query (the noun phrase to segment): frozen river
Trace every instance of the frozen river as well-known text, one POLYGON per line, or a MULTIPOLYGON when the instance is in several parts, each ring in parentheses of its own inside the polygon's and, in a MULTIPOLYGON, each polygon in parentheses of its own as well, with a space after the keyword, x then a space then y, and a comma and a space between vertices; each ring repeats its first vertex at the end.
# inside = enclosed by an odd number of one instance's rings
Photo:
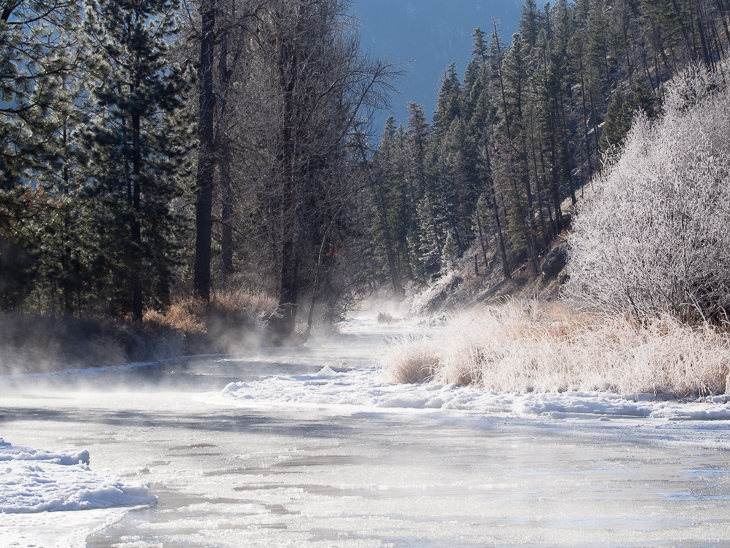
POLYGON ((14 514, 0 514, 0 546, 179 547, 306 546, 376 547, 381 546, 456 547, 502 545, 730 546, 730 421, 726 420, 727 404, 716 404, 698 414, 686 405, 645 402, 623 405, 596 395, 563 395, 537 401, 494 395, 480 404, 472 391, 450 387, 403 387, 384 384, 377 367, 385 336, 399 331, 354 321, 340 335, 293 349, 270 349, 254 355, 200 358, 147 367, 58 376, 6 380, 0 387, 0 437, 12 445, 59 450, 89 450, 92 470, 147 484, 157 504, 138 508, 14 514), (695 420, 698 415, 718 420, 695 420))

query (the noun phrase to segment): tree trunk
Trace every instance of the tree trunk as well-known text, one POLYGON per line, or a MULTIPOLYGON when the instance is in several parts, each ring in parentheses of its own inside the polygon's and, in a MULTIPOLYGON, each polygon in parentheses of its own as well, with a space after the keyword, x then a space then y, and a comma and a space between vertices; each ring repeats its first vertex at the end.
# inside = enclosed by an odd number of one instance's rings
POLYGON ((133 161, 133 174, 132 178, 133 196, 133 207, 134 215, 131 230, 132 251, 131 272, 131 282, 133 297, 133 321, 142 321, 142 291, 140 275, 142 267, 140 257, 142 243, 141 232, 141 223, 140 219, 141 211, 141 190, 140 186, 141 174, 140 139, 140 116, 136 113, 132 117, 133 161))
POLYGON ((499 212, 499 207, 497 203, 497 198, 491 174, 491 163, 488 149, 485 150, 486 167, 490 175, 488 179, 492 205, 496 228, 497 228, 498 246, 502 262, 504 278, 509 279, 511 278, 511 274, 508 261, 501 222, 499 212))
POLYGON ((278 62, 279 84, 282 91, 282 115, 281 134, 283 171, 282 176, 282 230, 280 292, 278 312, 279 316, 272 320, 271 326, 276 337, 283 341, 294 333, 297 310, 297 250, 295 244, 295 235, 298 229, 296 201, 295 197, 297 170, 295 164, 296 155, 295 146, 296 133, 295 131, 294 92, 298 69, 298 58, 295 45, 281 41, 278 46, 278 62))
POLYGON ((230 154, 228 147, 224 147, 220 154, 218 162, 221 192, 221 253, 222 273, 225 279, 234 274, 233 259, 233 201, 232 184, 230 170, 230 154))
MULTIPOLYGON (((480 212, 477 210, 476 216, 481 249, 483 254, 485 264, 485 268, 487 268, 488 262, 486 246, 486 242, 485 242, 480 212)), ((477 259, 475 255, 475 265, 477 265, 477 259)), ((476 275, 478 275, 478 267, 474 267, 477 270, 476 275)))
POLYGON ((194 291, 196 296, 208 302, 210 298, 211 276, 212 199, 214 168, 213 148, 214 138, 213 126, 215 97, 213 91, 213 61, 215 14, 215 0, 202 0, 202 26, 199 77, 200 83, 198 131, 199 143, 198 161, 196 183, 198 194, 196 204, 196 233, 194 275, 194 291))
POLYGON ((383 220, 386 251, 394 294, 398 297, 402 297, 403 291, 401 279, 396 266, 394 253, 392 243, 392 239, 387 219, 387 215, 385 199, 383 195, 383 191, 380 186, 377 191, 379 205, 383 220))
MULTIPOLYGON (((229 33, 225 32, 220 38, 220 45, 218 69, 220 82, 219 81, 221 99, 218 105, 218 123, 216 128, 215 147, 217 154, 221 196, 221 265, 223 278, 226 279, 234 273, 233 260, 233 198, 231 168, 231 136, 227 134, 227 130, 225 121, 227 114, 227 101, 233 70, 229 65, 229 33)), ((238 49, 234 49, 233 62, 234 66, 240 56, 242 49, 239 44, 238 49)))

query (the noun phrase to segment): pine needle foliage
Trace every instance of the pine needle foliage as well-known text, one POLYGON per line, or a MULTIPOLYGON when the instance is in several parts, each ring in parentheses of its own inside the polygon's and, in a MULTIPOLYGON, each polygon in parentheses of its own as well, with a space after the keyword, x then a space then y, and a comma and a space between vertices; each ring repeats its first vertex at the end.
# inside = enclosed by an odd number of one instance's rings
POLYGON ((183 94, 191 85, 181 66, 171 65, 166 56, 169 41, 174 34, 176 21, 173 15, 178 4, 169 0, 90 0, 87 7, 85 27, 88 47, 100 53, 92 60, 90 99, 87 104, 87 127, 78 131, 89 201, 93 246, 93 271, 98 297, 105 300, 108 311, 118 315, 129 314, 141 321, 143 308, 170 304, 171 271, 176 242, 183 227, 182 218, 172 210, 171 203, 180 193, 179 178, 185 171, 190 139, 181 117, 183 94))

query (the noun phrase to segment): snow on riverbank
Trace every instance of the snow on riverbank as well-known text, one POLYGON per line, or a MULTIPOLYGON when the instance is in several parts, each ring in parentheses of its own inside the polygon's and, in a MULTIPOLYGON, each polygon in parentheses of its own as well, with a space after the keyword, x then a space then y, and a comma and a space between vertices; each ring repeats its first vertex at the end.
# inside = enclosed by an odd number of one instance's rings
POLYGON ((90 456, 88 451, 47 451, 14 446, 0 438, 0 536, 3 546, 84 546, 86 537, 92 532, 118 520, 125 515, 129 507, 147 506, 156 503, 156 497, 150 495, 145 484, 127 482, 119 478, 93 471, 89 466, 90 456))
POLYGON ((484 414, 504 414, 558 418, 579 415, 606 417, 640 417, 676 420, 730 420, 730 406, 725 395, 702 402, 663 401, 655 399, 653 394, 636 394, 625 396, 596 392, 585 392, 510 394, 488 392, 475 388, 436 383, 398 384, 384 382, 380 368, 376 367, 339 372, 327 366, 316 374, 292 376, 272 376, 256 382, 239 382, 229 384, 220 394, 208 394, 199 398, 211 403, 246 406, 287 405, 303 405, 369 408, 374 410, 411 409, 456 411, 484 414))
POLYGON ((90 457, 88 451, 45 451, 13 446, 0 438, 0 513, 33 513, 49 511, 78 510, 124 506, 152 505, 157 498, 149 495, 147 485, 127 483, 118 478, 93 471, 89 468, 90 457))

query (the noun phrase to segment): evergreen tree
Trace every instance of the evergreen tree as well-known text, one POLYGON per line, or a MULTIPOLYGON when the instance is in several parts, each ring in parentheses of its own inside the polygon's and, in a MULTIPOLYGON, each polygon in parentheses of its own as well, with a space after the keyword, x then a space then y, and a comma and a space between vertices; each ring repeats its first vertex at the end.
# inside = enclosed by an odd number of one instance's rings
POLYGON ((441 260, 443 268, 448 270, 452 269, 460 254, 459 247, 451 231, 448 231, 443 247, 441 260))
POLYGON ((438 205, 434 203, 432 193, 428 193, 418 202, 416 210, 419 225, 418 240, 415 244, 417 251, 417 255, 420 266, 419 270, 424 278, 436 276, 441 268, 441 256, 442 242, 445 241, 444 235, 444 221, 440 214, 438 205))
POLYGON ((525 0, 521 9, 521 15, 519 25, 520 35, 524 41, 527 49, 530 50, 536 46, 541 24, 540 19, 540 13, 537 7, 535 0, 525 0))
MULTIPOLYGON (((509 170, 510 174, 503 179, 510 182, 503 187, 508 189, 512 204, 511 208, 510 225, 515 239, 526 244, 534 272, 538 271, 536 230, 534 217, 535 209, 529 170, 529 121, 528 116, 529 68, 526 46, 519 34, 515 34, 505 57, 502 70, 503 106, 504 111, 506 143, 509 150, 503 150, 502 160, 515 163, 509 170), (513 218, 514 215, 521 215, 520 219, 513 218)), ((506 174, 507 170, 501 170, 506 174)))
POLYGON ((399 177, 396 152, 396 131, 395 120, 391 115, 386 121, 379 148, 374 159, 376 175, 373 179, 372 191, 374 200, 376 222, 373 233, 377 246, 385 256, 389 277, 391 281, 394 294, 398 296, 402 295, 403 289, 400 272, 398 266, 398 256, 399 240, 405 240, 405 230, 402 207, 403 203, 402 182, 399 177))
POLYGON ((407 134, 412 140, 417 150, 418 154, 422 157, 424 153, 426 144, 431 133, 430 126, 426 120, 425 111, 422 105, 412 102, 408 102, 408 110, 410 115, 408 119, 408 127, 407 134))
MULTIPOLYGON (((64 80, 73 74, 77 63, 74 31, 79 7, 74 1, 34 0, 33 2, 21 1, 5 1, 0 16, 0 114, 3 120, 0 126, 0 192, 8 191, 21 184, 35 183, 38 174, 56 168, 58 148, 58 130, 61 124, 56 112, 64 106, 64 98, 61 93, 64 80)), ((5 199, 9 208, 11 196, 0 196, 0 203, 5 199)))
POLYGON ((647 80, 643 75, 635 80, 631 87, 632 97, 629 102, 631 110, 636 111, 640 110, 651 120, 657 116, 657 99, 647 80))
POLYGON ((175 0, 90 0, 85 23, 89 47, 100 52, 94 69, 89 106, 88 128, 80 137, 86 150, 83 173, 88 179, 93 206, 96 252, 94 263, 96 281, 112 312, 118 314, 132 313, 134 320, 141 320, 144 306, 160 306, 168 303, 174 250, 182 229, 181 220, 172 210, 171 202, 180 192, 179 178, 185 171, 185 158, 189 139, 180 117, 183 92, 189 88, 189 82, 181 68, 170 65, 166 55, 169 42, 174 32, 175 0))
POLYGON ((445 132, 449 127, 454 118, 460 115, 461 111, 461 86, 459 81, 455 63, 451 63, 444 73, 444 79, 439 94, 437 102, 437 108, 433 117, 433 124, 435 129, 438 134, 445 132))
MULTIPOLYGON (((67 108, 58 112, 63 124, 59 136, 60 145, 59 152, 60 168, 44 174, 41 185, 47 196, 53 197, 54 208, 46 208, 39 220, 42 228, 36 267, 36 285, 32 301, 43 303, 42 308, 54 314, 60 311, 69 315, 76 313, 81 314, 84 307, 84 298, 88 295, 90 278, 88 266, 89 244, 93 239, 89 237, 89 203, 84 181, 79 173, 79 148, 74 133, 84 119, 81 109, 67 108)), ((68 90, 78 100, 81 95, 77 85, 68 90)))
POLYGON ((482 27, 476 27, 472 33, 473 43, 473 47, 471 53, 471 55, 482 62, 486 60, 489 54, 489 47, 488 42, 485 38, 487 33, 480 28, 482 27))
POLYGON ((602 151, 605 153, 610 151, 615 147, 621 147, 625 137, 630 130, 633 115, 629 103, 622 92, 619 90, 614 93, 611 103, 608 108, 600 142, 602 151))
POLYGON ((33 287, 40 264, 36 263, 42 255, 44 224, 57 215, 58 203, 48 192, 46 182, 57 174, 63 161, 63 143, 61 136, 67 109, 72 106, 72 97, 64 91, 64 82, 75 74, 78 64, 74 30, 79 6, 73 1, 34 0, 3 2, 0 15, 0 306, 19 307, 22 299, 33 287))

